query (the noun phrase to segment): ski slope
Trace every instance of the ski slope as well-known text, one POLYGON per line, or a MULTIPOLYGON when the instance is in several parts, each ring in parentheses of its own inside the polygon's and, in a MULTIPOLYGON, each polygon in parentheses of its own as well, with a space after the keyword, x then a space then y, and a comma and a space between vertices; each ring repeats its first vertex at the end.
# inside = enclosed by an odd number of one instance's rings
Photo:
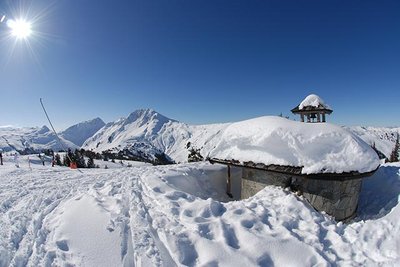
MULTIPOLYGON (((146 165, 128 168, 70 170, 64 167, 45 167, 34 163, 29 170, 25 157, 21 158, 21 168, 16 168, 7 156, 5 165, 0 167, 0 266, 323 266, 337 265, 342 266, 399 266, 400 262, 400 207, 398 203, 400 188, 400 164, 383 165, 374 176, 366 180, 361 194, 359 218, 349 224, 337 223, 327 216, 317 212, 301 198, 286 190, 271 186, 249 199, 229 202, 224 192, 226 172, 225 167, 206 163, 183 164, 157 167, 146 165)), ((240 173, 236 168, 233 172, 233 184, 237 186, 240 173)), ((235 195, 241 192, 235 188, 235 195)))

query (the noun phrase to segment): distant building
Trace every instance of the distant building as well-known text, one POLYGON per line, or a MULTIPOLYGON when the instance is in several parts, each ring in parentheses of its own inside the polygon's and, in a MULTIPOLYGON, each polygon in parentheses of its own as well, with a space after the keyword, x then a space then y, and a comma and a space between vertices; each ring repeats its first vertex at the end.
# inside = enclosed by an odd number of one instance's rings
POLYGON ((331 114, 333 111, 320 97, 314 94, 310 94, 312 95, 307 96, 300 104, 290 111, 294 114, 299 114, 302 122, 315 122, 326 122, 326 114, 331 114))

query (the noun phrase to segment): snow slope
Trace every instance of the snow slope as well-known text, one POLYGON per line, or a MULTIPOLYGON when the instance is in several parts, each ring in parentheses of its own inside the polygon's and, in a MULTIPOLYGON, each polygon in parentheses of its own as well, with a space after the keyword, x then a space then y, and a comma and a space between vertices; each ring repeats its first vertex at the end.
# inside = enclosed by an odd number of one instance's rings
MULTIPOLYGON (((24 128, 10 127, 0 127, 0 148, 5 152, 18 150, 27 152, 32 153, 40 152, 45 149, 61 150, 62 147, 54 134, 48 127, 44 126, 40 128, 38 127, 28 127, 24 128)), ((73 149, 78 148, 75 144, 61 137, 61 140, 65 147, 68 147, 73 149)))
POLYGON ((88 138, 93 136, 98 130, 102 128, 105 124, 100 118, 95 118, 95 119, 79 123, 72 126, 68 128, 60 133, 60 136, 69 141, 75 144, 76 146, 81 147, 83 144, 88 138))
POLYGON ((90 169, 80 172, 61 167, 49 168, 34 164, 31 171, 25 166, 17 170, 6 157, 5 165, 0 167, 0 266, 333 266, 400 266, 400 224, 399 220, 400 164, 383 165, 377 173, 365 181, 361 194, 360 217, 348 224, 337 223, 327 216, 316 212, 306 201, 286 190, 271 186, 266 188, 253 197, 245 200, 228 202, 225 193, 226 167, 204 163, 112 169, 90 169), (391 188, 390 194, 376 188, 377 183, 384 188, 391 188), (373 199, 370 192, 375 192, 373 199))
POLYGON ((358 136, 371 146, 373 145, 388 158, 390 158, 390 155, 395 145, 396 139, 398 133, 400 136, 400 128, 375 127, 370 127, 353 126, 349 127, 343 127, 358 136))
POLYGON ((242 162, 250 161, 267 165, 274 165, 302 167, 302 173, 308 174, 313 173, 338 173, 356 171, 363 173, 373 171, 378 167, 380 162, 378 156, 374 150, 362 140, 341 127, 328 123, 306 123, 289 120, 285 118, 273 116, 266 116, 230 124, 219 138, 219 144, 210 152, 211 157, 226 160, 238 160, 242 162))

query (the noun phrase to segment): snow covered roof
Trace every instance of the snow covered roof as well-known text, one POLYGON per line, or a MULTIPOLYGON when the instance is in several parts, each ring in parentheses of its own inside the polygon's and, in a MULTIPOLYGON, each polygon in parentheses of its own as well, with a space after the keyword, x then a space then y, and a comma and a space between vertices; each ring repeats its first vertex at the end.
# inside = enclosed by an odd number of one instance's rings
POLYGON ((319 124, 307 124, 273 116, 266 116, 231 124, 222 134, 219 142, 210 154, 210 158, 226 160, 235 160, 242 163, 247 162, 259 163, 267 165, 274 165, 300 167, 303 174, 356 172, 363 173, 374 171, 378 167, 380 162, 377 154, 371 147, 355 135, 340 127, 329 123, 319 124))
POLYGON ((317 110, 323 110, 327 112, 327 113, 331 113, 333 111, 332 110, 329 105, 326 104, 324 100, 317 95, 313 94, 310 94, 296 107, 292 110, 293 113, 300 112, 300 111, 317 110))

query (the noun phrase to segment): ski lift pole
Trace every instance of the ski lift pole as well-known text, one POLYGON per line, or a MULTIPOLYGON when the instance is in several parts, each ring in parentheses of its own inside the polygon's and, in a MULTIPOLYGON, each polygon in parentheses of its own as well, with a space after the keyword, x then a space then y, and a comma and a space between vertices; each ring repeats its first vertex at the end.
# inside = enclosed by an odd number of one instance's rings
POLYGON ((50 125, 62 148, 66 151, 66 155, 70 162, 70 167, 73 169, 77 169, 76 163, 72 160, 68 154, 68 151, 62 142, 54 128, 54 127, 51 121, 43 103, 42 98, 40 98, 40 102, 44 112, 50 125))

